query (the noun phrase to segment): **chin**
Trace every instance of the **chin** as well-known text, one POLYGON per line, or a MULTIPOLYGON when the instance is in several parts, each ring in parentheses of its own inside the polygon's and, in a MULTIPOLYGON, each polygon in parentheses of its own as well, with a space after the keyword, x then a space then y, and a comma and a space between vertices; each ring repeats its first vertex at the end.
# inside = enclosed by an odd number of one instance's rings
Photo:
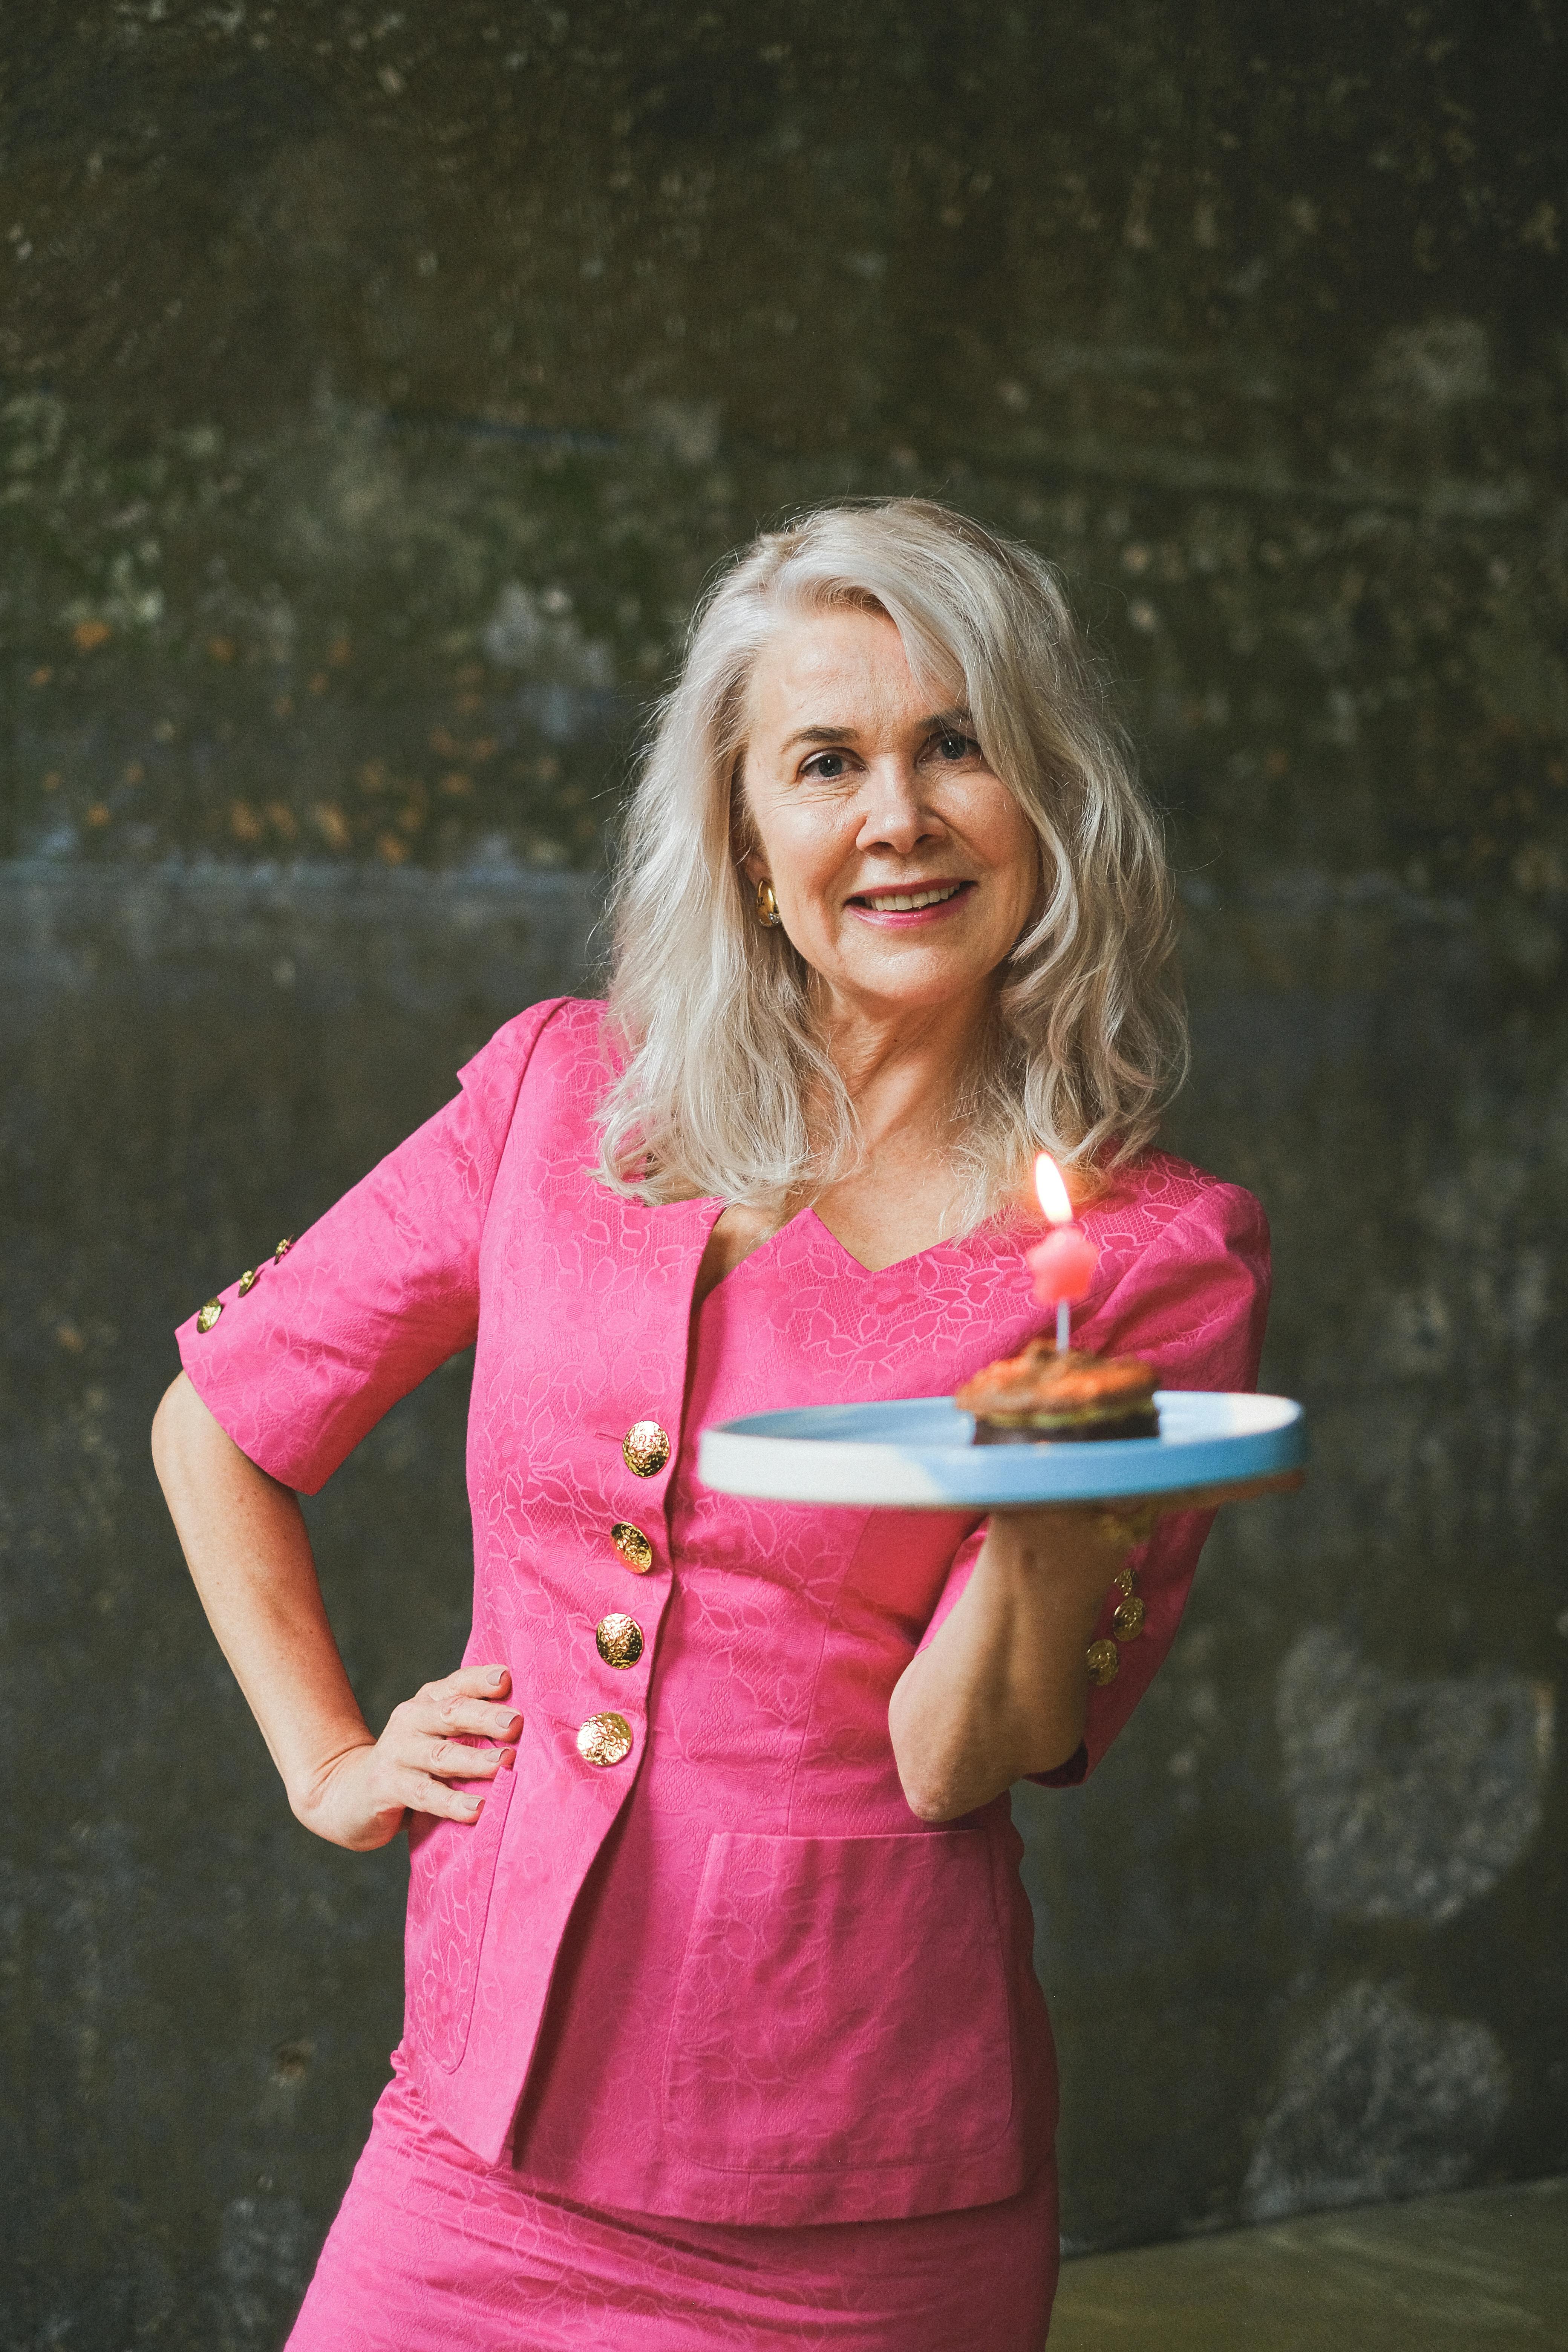
POLYGON ((991 968, 965 963, 959 968, 945 960, 893 958, 874 969, 856 975, 847 984, 865 992, 907 1006, 910 1010, 932 1010, 982 992, 990 981, 991 968))

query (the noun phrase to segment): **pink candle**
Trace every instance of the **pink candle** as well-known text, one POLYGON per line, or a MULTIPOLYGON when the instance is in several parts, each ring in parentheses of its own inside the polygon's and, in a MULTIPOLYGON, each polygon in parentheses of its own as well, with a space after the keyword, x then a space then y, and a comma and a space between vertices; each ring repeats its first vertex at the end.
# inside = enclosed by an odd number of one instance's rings
POLYGON ((1098 1249, 1072 1222, 1071 1202, 1061 1175, 1050 1155, 1042 1151, 1036 1160, 1035 1181, 1041 1206, 1054 1230, 1026 1255, 1033 1279, 1035 1296, 1041 1305, 1057 1308, 1057 1349, 1065 1353, 1070 1341, 1070 1305, 1087 1296, 1098 1261, 1098 1249))
POLYGON ((1047 1237, 1026 1254, 1033 1278, 1036 1297, 1045 1307, 1081 1300, 1088 1293, 1098 1261, 1098 1249, 1076 1226, 1055 1229, 1047 1237))

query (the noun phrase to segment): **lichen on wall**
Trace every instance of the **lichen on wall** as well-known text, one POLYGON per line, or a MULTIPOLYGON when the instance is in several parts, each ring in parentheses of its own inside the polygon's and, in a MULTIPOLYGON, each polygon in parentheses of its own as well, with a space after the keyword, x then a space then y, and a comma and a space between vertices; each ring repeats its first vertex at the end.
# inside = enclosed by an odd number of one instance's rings
POLYGON ((1276 1699, 1284 1779, 1302 1876, 1312 1903, 1331 1916, 1408 1920, 1439 1927, 1488 1892, 1527 1854, 1542 1829, 1554 1749, 1552 1686, 1498 1669, 1426 1679, 1405 1679, 1370 1662, 1331 1628, 1314 1626, 1297 1638, 1281 1666, 1276 1699))
POLYGON ((1441 2192, 1462 2185, 1485 2154, 1506 2109, 1510 2087, 1507 2061, 1495 2035, 1480 2021, 1423 2017, 1396 1987, 1358 1981, 1288 2051, 1278 2096, 1263 2119, 1245 2182, 1244 2210, 1252 2221, 1273 2221, 1291 2212, 1441 2192))

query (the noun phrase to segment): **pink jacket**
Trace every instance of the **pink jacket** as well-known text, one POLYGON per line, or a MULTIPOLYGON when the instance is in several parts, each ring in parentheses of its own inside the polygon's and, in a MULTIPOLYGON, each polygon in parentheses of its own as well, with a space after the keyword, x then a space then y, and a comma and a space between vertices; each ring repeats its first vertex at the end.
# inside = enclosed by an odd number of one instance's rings
MULTIPOLYGON (((475 1613, 465 1662, 508 1661, 524 1722, 515 1772, 500 1776, 474 1827, 416 1817, 411 1831, 405 2056, 433 2117, 475 2152, 593 2204, 703 2219, 784 2224, 895 2217, 1001 2200, 1019 2189, 1048 2151, 1055 2123, 1054 2062, 1006 1797, 957 1825, 922 1825, 902 1798, 886 1723, 894 1682, 961 1591, 981 1536, 973 1517, 753 1503, 712 1494, 695 1480, 696 1435, 706 1423, 767 1407, 943 1392, 1038 1328, 1016 1235, 980 1234, 869 1274, 805 1212, 721 1282, 693 1321, 691 1290, 718 1201, 649 1209, 608 1194, 593 1180, 594 1112, 606 1076, 597 1003, 560 1000, 510 1021, 461 1073, 462 1093, 384 1161, 201 1333, 193 1318, 178 1338, 197 1391, 249 1457, 285 1485, 313 1493, 395 1401, 477 1337, 467 1464, 475 1548, 475 1613), (635 1620, 641 1654, 612 1664, 595 1632, 613 1613, 635 1620)), ((1085 1220, 1101 1258, 1076 1329, 1088 1346, 1150 1353, 1167 1385, 1235 1388, 1254 1381, 1268 1292, 1267 1226, 1251 1196, 1159 1153, 1085 1220)), ((1168 1519, 1137 1565, 1148 1620, 1090 1702, 1085 1750, 1052 1780, 1081 1779, 1125 1722, 1174 1634, 1208 1519, 1168 1519)))

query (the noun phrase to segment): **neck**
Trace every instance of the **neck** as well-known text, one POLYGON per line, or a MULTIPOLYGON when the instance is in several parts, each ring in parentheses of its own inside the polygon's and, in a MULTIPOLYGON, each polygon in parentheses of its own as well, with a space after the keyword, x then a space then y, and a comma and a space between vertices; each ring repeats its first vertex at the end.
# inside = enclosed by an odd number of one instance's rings
POLYGON ((855 1169, 815 1195, 810 1205, 845 1249, 868 1269, 884 1267, 930 1246, 952 1232, 956 1202, 952 1123, 960 1077, 980 1042, 987 1007, 973 1001, 884 1015, 876 1010, 831 1005, 823 1022, 823 1036, 856 1110, 863 1150, 855 1169))
POLYGON ((823 1024, 825 1043, 858 1114, 868 1160, 900 1139, 927 1146, 948 1125, 961 1075, 978 1046, 989 1012, 989 1003, 967 998, 926 1007, 891 1011, 836 1002, 828 1006, 823 1024))

